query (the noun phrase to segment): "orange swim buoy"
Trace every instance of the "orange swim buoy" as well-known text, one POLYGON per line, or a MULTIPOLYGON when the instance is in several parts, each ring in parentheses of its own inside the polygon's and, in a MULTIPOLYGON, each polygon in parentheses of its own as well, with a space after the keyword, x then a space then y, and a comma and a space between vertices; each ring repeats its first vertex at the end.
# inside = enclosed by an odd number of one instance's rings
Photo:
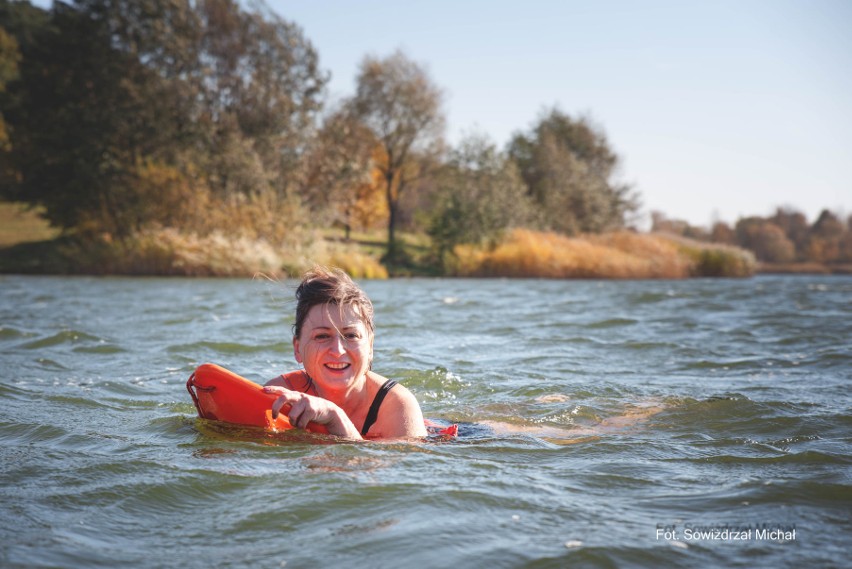
MULTIPOLYGON (((192 373, 187 381, 186 386, 201 418, 241 425, 261 427, 271 431, 280 431, 294 428, 285 413, 281 413, 273 420, 271 408, 278 396, 273 393, 265 393, 262 386, 222 367, 211 363, 204 363, 192 373)), ((443 426, 425 419, 427 430, 433 435, 453 437, 457 435, 457 425, 443 426)), ((317 433, 329 433, 324 425, 309 422, 307 430, 317 433)), ((299 374, 304 372, 297 371, 290 373, 299 374)))
MULTIPOLYGON (((293 428, 287 416, 282 412, 273 420, 271 406, 278 396, 272 393, 265 393, 262 386, 224 368, 214 364, 207 363, 200 365, 189 378, 186 385, 200 417, 207 419, 242 425, 262 427, 272 431, 279 431, 293 428)), ((320 433, 328 433, 324 425, 308 423, 308 430, 320 433)))

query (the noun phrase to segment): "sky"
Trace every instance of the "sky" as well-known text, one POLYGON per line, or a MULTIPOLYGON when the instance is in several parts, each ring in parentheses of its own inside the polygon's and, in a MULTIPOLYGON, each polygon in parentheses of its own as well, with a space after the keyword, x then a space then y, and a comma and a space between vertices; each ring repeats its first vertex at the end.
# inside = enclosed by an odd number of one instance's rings
POLYGON ((735 223, 738 218, 752 215, 769 216, 780 206, 796 208, 813 221, 826 207, 844 216, 852 214, 852 0, 621 1, 611 0, 266 0, 275 13, 299 25, 319 53, 320 66, 331 73, 327 94, 334 100, 353 95, 359 64, 366 55, 385 57, 400 49, 427 69, 435 84, 443 90, 448 140, 454 144, 470 133, 486 134, 502 149, 516 132, 528 131, 545 109, 556 107, 574 117, 589 116, 605 133, 613 150, 623 159, 618 181, 631 183, 639 194, 646 227, 651 210, 707 228, 717 220, 735 223))

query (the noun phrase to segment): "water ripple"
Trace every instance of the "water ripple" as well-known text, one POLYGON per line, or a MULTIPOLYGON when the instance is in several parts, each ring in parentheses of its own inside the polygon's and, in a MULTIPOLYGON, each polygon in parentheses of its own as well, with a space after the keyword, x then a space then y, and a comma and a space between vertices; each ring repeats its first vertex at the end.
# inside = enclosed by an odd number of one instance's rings
POLYGON ((46 348, 64 344, 77 344, 85 342, 101 342, 100 338, 80 331, 72 330, 65 330, 43 338, 25 343, 19 346, 19 348, 33 350, 46 348))

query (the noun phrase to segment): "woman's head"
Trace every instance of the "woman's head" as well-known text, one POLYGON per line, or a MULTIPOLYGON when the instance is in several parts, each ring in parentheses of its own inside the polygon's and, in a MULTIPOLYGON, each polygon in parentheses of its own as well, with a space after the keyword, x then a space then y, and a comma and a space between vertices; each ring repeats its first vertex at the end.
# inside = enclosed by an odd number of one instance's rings
POLYGON ((297 302, 295 322, 293 326, 294 339, 299 338, 311 308, 322 305, 335 306, 342 310, 349 307, 357 313, 371 337, 374 333, 373 312, 373 305, 366 293, 358 287, 346 273, 339 269, 330 269, 323 267, 316 267, 304 274, 302 281, 295 292, 297 302))
POLYGON ((342 271, 322 268, 315 268, 304 276, 296 292, 297 304, 293 343, 295 357, 312 379, 316 387, 326 393, 335 391, 346 392, 354 385, 365 380, 366 374, 371 367, 373 355, 373 310, 372 303, 363 291, 342 271))

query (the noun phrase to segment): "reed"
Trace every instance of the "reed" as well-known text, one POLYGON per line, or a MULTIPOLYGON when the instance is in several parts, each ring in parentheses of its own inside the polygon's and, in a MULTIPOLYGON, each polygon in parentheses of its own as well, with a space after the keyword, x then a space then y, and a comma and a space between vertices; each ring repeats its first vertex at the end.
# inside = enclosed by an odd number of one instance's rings
POLYGON ((707 245, 687 240, 677 240, 658 234, 644 234, 622 231, 607 234, 570 237, 550 232, 540 232, 524 229, 514 229, 496 247, 489 249, 468 245, 457 246, 454 251, 455 257, 450 266, 451 273, 460 276, 527 278, 610 278, 614 279, 683 278, 691 276, 746 276, 754 273, 753 257, 749 253, 732 247, 707 245))
POLYGON ((297 277, 306 270, 313 266, 318 264, 342 269, 353 278, 366 279, 388 279, 388 273, 375 254, 368 253, 366 249, 353 242, 341 242, 331 239, 322 238, 319 233, 315 233, 315 237, 308 246, 292 252, 284 265, 285 273, 292 277, 297 277))
POLYGON ((326 242, 321 238, 306 244, 273 244, 262 238, 253 238, 243 235, 227 235, 217 231, 205 234, 187 233, 171 228, 142 230, 130 238, 120 241, 105 239, 73 241, 61 245, 61 255, 69 272, 84 274, 149 275, 214 277, 231 277, 252 276, 259 273, 275 277, 296 277, 315 264, 339 267, 356 278, 387 278, 387 272, 377 259, 362 252, 357 246, 326 242))
POLYGON ((181 232, 172 228, 142 230, 126 240, 90 239, 69 242, 61 246, 61 252, 72 272, 86 274, 151 275, 180 276, 249 276, 259 272, 279 273, 280 267, 280 254, 268 242, 240 237, 226 236, 218 232, 202 235, 181 232))

